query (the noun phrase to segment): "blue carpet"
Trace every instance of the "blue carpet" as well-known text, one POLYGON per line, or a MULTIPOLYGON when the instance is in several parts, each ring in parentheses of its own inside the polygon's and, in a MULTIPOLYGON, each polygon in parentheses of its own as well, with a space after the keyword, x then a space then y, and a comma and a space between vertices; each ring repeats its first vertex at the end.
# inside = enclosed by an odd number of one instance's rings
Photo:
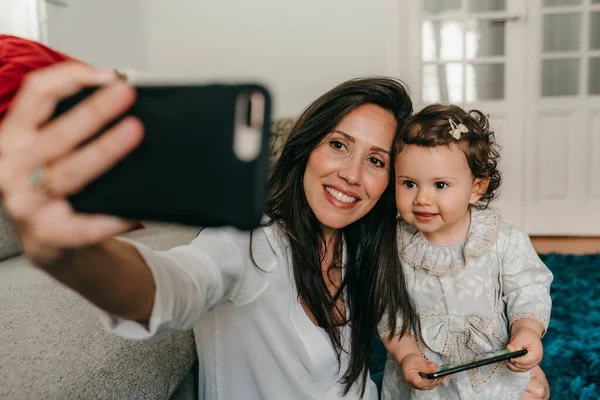
MULTIPOLYGON (((545 354, 541 366, 546 374, 550 384, 552 399, 563 400, 575 399, 580 400, 600 400, 600 254, 585 256, 577 256, 550 254, 540 256, 553 273, 555 278, 551 288, 551 294, 553 301, 552 317, 548 331, 543 339, 545 354)), ((372 378, 380 389, 386 355, 384 347, 377 338, 373 343, 373 347, 370 368, 372 378)))

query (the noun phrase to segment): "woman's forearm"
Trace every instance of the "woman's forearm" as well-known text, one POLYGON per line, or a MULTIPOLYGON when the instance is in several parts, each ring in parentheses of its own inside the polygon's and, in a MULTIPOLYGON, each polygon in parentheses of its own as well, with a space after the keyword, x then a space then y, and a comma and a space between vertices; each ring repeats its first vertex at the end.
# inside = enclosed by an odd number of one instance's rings
POLYGON ((124 318, 137 321, 146 324, 150 317, 154 302, 156 287, 151 271, 135 247, 127 243, 114 239, 109 239, 97 245, 80 248, 68 251, 65 255, 51 265, 37 265, 56 279, 79 293, 101 309, 124 318))

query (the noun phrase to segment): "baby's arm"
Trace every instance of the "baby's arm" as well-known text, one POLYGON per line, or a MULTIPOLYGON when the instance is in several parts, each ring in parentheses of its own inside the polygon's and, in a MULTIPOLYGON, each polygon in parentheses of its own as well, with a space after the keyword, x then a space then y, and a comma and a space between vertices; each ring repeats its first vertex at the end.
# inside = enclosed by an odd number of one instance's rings
POLYGON ((551 310, 550 285, 554 276, 537 255, 527 235, 518 229, 513 227, 508 238, 508 249, 503 259, 503 280, 504 300, 507 306, 507 312, 510 325, 511 339, 507 347, 510 351, 524 348, 528 350, 528 354, 506 363, 509 369, 522 372, 530 370, 540 362, 543 356, 543 350, 541 339, 548 326, 551 310))
POLYGON ((433 380, 422 378, 418 372, 428 373, 437 371, 437 365, 433 362, 427 360, 422 354, 420 350, 415 337, 410 334, 403 336, 396 335, 391 338, 385 337, 381 338, 387 350, 401 367, 403 372, 404 377, 408 385, 416 389, 425 390, 431 390, 437 387, 443 378, 433 379, 433 380))

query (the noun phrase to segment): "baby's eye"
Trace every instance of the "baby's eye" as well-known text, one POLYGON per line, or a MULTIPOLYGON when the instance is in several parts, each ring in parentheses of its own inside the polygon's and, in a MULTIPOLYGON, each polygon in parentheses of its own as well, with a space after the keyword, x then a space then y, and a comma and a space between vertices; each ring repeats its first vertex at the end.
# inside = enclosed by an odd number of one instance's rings
POLYGON ((446 188, 450 186, 447 183, 443 182, 436 182, 435 185, 436 188, 441 190, 446 188))
POLYGON ((385 167, 385 163, 381 160, 376 157, 369 157, 369 162, 370 162, 375 165, 379 168, 383 168, 385 167))
POLYGON ((334 149, 339 150, 343 150, 345 147, 345 145, 339 141, 335 140, 331 140, 333 141, 330 141, 330 144, 334 149))
POLYGON ((405 181, 404 180, 403 184, 406 188, 411 189, 416 187, 416 183, 412 181, 407 181, 409 180, 405 181))

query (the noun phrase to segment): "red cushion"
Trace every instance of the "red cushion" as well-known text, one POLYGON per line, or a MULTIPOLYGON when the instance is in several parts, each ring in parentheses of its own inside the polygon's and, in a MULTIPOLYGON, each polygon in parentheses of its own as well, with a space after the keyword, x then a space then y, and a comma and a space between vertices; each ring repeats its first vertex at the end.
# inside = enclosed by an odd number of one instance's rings
POLYGON ((74 60, 73 58, 49 48, 39 43, 18 37, 9 35, 0 35, 0 121, 6 112, 26 75, 32 71, 61 62, 74 60))

